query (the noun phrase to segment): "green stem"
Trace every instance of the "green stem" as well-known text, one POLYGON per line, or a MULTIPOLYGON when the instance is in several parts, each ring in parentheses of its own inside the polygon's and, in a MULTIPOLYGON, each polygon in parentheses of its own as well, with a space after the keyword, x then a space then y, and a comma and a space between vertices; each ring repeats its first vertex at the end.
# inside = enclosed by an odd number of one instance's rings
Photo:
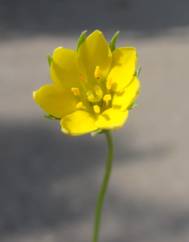
POLYGON ((104 176, 99 193, 98 195, 96 207, 94 224, 93 237, 93 242, 98 242, 101 222, 102 211, 104 203, 105 197, 107 191, 108 185, 110 178, 112 168, 113 152, 113 145, 112 136, 110 131, 104 131, 104 133, 106 137, 108 149, 108 153, 106 162, 105 167, 105 172, 104 176))

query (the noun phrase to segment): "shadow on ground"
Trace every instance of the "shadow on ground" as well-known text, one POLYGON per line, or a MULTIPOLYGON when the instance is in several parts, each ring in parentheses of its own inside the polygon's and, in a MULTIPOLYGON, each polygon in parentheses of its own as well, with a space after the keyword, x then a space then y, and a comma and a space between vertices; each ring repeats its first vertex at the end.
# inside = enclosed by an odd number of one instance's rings
POLYGON ((119 217, 119 227, 117 235, 112 234, 108 241, 113 242, 117 241, 120 242, 150 242, 154 241, 163 242, 168 242, 175 241, 173 242, 183 241, 187 241, 189 240, 184 240, 185 234, 188 239, 189 219, 189 210, 183 210, 182 212, 177 208, 169 206, 162 206, 146 200, 132 200, 128 199, 124 200, 119 200, 115 199, 112 209, 114 213, 114 218, 119 217), (125 206, 125 210, 123 209, 125 206))
POLYGON ((185 27, 189 25, 189 17, 188 13, 189 5, 189 0, 165 0, 111 0, 98 0, 94 1, 82 0, 78 1, 70 0, 36 0, 32 1, 28 0, 0 0, 0 27, 1 39, 15 35, 19 37, 27 35, 50 34, 58 34, 75 35, 85 29, 91 29, 100 28, 104 30, 113 31, 118 29, 129 32, 135 32, 145 36, 157 34, 168 31, 170 29, 180 27, 185 27))
MULTIPOLYGON (((75 138, 61 135, 58 129, 54 130, 39 123, 27 124, 0 124, 0 145, 1 149, 0 158, 0 191, 1 195, 0 204, 0 239, 5 238, 11 235, 38 231, 48 229, 52 230, 60 225, 67 226, 71 223, 78 223, 91 216, 95 203, 97 190, 98 190, 95 178, 97 172, 103 168, 102 160, 105 160, 105 146, 103 137, 97 137, 93 140, 90 136, 75 138)), ((162 232, 172 234, 184 229, 189 226, 189 213, 182 214, 172 210, 166 211, 166 208, 162 208, 148 201, 131 201, 129 200, 120 202, 118 198, 112 194, 110 198, 112 204, 110 209, 121 222, 121 232, 125 231, 124 225, 127 229, 128 241, 142 241, 143 238, 150 242, 150 232, 152 237, 162 232), (128 218, 126 223, 125 218, 128 218)), ((151 147, 147 150, 135 151, 131 144, 123 143, 117 143, 118 148, 116 158, 117 162, 126 162, 122 157, 127 157, 127 162, 134 162, 150 158, 166 156, 170 151, 169 147, 164 146, 155 148, 151 147)), ((116 241, 122 242, 125 237, 120 231, 120 237, 115 237, 116 241)), ((132 134, 128 134, 129 143, 132 143, 132 134)))

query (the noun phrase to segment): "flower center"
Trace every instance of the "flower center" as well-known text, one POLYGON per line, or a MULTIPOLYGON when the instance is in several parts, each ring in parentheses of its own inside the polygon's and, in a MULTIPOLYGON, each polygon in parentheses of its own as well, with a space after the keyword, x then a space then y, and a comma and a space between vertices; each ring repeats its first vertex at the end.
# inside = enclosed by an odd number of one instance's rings
POLYGON ((102 99, 103 95, 103 91, 100 86, 96 85, 92 90, 87 91, 86 96, 87 96, 87 100, 92 103, 94 103, 98 102, 102 99))
POLYGON ((103 90, 100 86, 96 86, 91 90, 87 91, 86 97, 87 95, 87 101, 90 107, 91 107, 95 114, 98 114, 102 112, 111 106, 112 94, 106 89, 103 90))
POLYGON ((111 107, 113 92, 113 87, 114 83, 111 79, 105 80, 107 79, 104 79, 102 71, 99 66, 96 66, 94 73, 94 77, 93 82, 83 81, 83 85, 79 88, 74 87, 70 89, 72 90, 71 91, 76 98, 78 100, 76 105, 76 109, 82 110, 86 110, 95 114, 99 114, 103 112, 107 109, 111 107))

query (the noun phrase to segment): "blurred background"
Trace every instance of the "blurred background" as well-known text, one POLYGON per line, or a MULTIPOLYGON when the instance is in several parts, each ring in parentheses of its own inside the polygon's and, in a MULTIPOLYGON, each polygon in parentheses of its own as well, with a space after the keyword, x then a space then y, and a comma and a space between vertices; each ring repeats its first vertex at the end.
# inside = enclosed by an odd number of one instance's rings
POLYGON ((142 89, 137 108, 131 112, 127 125, 122 129, 114 133, 116 152, 112 176, 103 216, 101 241, 108 242, 189 242, 189 153, 188 142, 189 138, 188 125, 189 121, 188 102, 189 81, 188 77, 189 43, 189 0, 98 0, 94 1, 76 0, 0 0, 0 242, 7 242, 87 242, 91 241, 93 214, 98 190, 101 182, 106 154, 106 147, 103 135, 93 138, 86 136, 75 138, 62 135, 58 123, 44 119, 42 112, 32 99, 32 91, 49 81, 47 58, 47 54, 52 52, 55 47, 61 46, 74 48, 79 33, 87 28, 90 32, 97 28, 103 30, 109 40, 116 29, 122 31, 117 45, 128 45, 137 47, 142 68, 141 80, 142 89))

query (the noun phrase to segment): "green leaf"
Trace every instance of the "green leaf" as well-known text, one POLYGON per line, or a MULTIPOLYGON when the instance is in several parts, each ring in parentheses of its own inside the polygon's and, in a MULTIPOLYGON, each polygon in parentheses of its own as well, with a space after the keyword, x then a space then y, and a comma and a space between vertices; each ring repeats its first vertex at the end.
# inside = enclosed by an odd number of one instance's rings
POLYGON ((111 40, 109 45, 112 52, 113 51, 114 51, 116 47, 116 43, 120 33, 120 31, 116 31, 111 40))
POLYGON ((45 114, 44 117, 49 119, 52 120, 59 120, 61 119, 49 114, 45 114))
POLYGON ((81 45, 85 40, 87 36, 87 30, 86 30, 82 32, 81 33, 78 39, 77 44, 77 51, 81 45))
POLYGON ((50 68, 52 62, 52 58, 50 54, 48 54, 48 62, 50 68))

